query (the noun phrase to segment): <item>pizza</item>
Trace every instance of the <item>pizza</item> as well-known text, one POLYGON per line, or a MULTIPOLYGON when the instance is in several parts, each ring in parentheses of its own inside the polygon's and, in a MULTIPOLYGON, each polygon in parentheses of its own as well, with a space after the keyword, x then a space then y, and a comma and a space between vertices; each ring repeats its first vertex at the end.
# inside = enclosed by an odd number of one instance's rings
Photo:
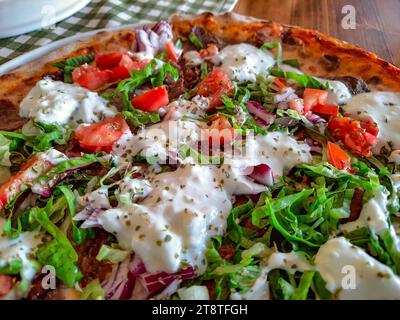
POLYGON ((216 15, 205 13, 195 17, 181 16, 132 29, 102 32, 72 43, 0 77, 0 299, 93 299, 132 300, 152 299, 213 300, 400 299, 399 191, 400 181, 400 69, 373 54, 315 31, 232 14, 216 15))

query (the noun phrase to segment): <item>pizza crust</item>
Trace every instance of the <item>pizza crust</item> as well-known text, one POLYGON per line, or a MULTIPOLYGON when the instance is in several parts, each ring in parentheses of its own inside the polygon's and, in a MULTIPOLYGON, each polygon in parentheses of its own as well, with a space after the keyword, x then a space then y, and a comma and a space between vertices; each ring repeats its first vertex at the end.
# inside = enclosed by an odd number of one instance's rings
MULTIPOLYGON (((208 32, 227 43, 234 43, 247 42, 260 45, 264 41, 282 41, 283 47, 284 59, 298 59, 304 72, 311 75, 329 78, 348 76, 360 78, 366 81, 371 89, 375 90, 400 91, 400 69, 373 54, 358 47, 330 37, 316 31, 294 26, 284 25, 270 21, 247 17, 233 13, 228 13, 217 15, 210 13, 204 13, 197 16, 173 16, 171 20, 175 37, 186 39, 194 25, 201 26, 208 32)), ((52 62, 79 55, 120 50, 134 50, 136 45, 135 30, 120 30, 112 32, 103 31, 87 38, 75 42, 54 51, 42 58, 25 65, 8 74, 0 76, 0 101, 7 101, 12 105, 16 107, 37 81, 46 75, 54 73, 58 70, 51 66, 52 62)))

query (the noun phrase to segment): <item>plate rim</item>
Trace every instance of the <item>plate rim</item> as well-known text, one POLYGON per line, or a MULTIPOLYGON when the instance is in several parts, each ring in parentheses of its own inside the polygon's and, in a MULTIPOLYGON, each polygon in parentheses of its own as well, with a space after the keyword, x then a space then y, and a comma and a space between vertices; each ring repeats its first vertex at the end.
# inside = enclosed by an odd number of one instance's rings
POLYGON ((8 73, 9 73, 25 64, 29 63, 39 58, 49 52, 69 44, 75 41, 83 39, 91 36, 99 32, 108 31, 114 31, 132 28, 138 28, 144 25, 156 22, 149 20, 142 20, 131 24, 125 24, 118 26, 111 27, 98 29, 82 33, 79 33, 69 37, 64 38, 27 52, 1 65, 0 66, 0 77, 8 73))

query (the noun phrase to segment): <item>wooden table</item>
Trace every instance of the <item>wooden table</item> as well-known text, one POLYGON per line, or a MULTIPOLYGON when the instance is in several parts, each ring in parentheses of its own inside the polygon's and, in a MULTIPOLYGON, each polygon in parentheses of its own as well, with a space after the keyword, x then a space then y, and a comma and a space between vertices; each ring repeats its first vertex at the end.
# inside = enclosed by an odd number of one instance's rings
POLYGON ((400 67, 400 0, 239 0, 234 10, 234 12, 259 18, 271 20, 281 23, 297 25, 318 30, 326 34, 357 45, 367 50, 375 53, 379 56, 400 67), (342 26, 342 20, 347 15, 342 13, 342 8, 346 5, 352 5, 355 9, 355 14, 356 20, 355 29, 344 29, 342 26))

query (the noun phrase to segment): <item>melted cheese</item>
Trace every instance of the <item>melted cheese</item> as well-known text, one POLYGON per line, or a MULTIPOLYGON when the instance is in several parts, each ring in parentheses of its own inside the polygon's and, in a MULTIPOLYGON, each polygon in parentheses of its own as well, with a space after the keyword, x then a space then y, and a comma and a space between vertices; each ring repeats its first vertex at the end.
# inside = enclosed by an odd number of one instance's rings
POLYGON ((398 125, 400 118, 400 93, 382 92, 371 92, 357 95, 348 101, 344 107, 345 113, 356 119, 363 120, 368 120, 372 119, 377 125, 379 129, 378 139, 379 138, 378 143, 374 149, 374 153, 379 153, 383 146, 389 149, 400 149, 400 129, 398 125))
POLYGON ((273 66, 275 62, 272 54, 266 50, 262 50, 250 44, 242 43, 243 44, 229 45, 224 48, 216 55, 211 58, 212 62, 217 65, 220 65, 221 69, 227 73, 230 79, 241 82, 246 81, 250 81, 255 82, 257 74, 267 75, 269 69, 273 66))
POLYGON ((327 284, 326 287, 337 299, 347 300, 356 299, 400 299, 400 278, 388 267, 370 256, 361 249, 352 245, 343 237, 330 240, 321 247, 315 257, 315 264, 322 277, 327 284), (351 276, 344 268, 349 266, 354 268, 355 283, 355 287, 344 287, 342 283, 346 283, 345 277, 351 276))
POLYGON ((223 234, 226 228, 226 220, 232 208, 231 197, 234 193, 257 194, 266 188, 253 183, 245 176, 232 174, 229 167, 225 166, 221 167, 189 164, 181 166, 175 171, 162 173, 149 179, 153 191, 142 201, 136 204, 120 206, 106 211, 100 215, 99 220, 104 229, 116 235, 119 243, 123 249, 133 251, 140 256, 150 272, 164 271, 169 272, 176 272, 181 268, 188 265, 194 266, 200 274, 205 267, 204 253, 211 237, 223 234))
POLYGON ((113 116, 116 112, 115 108, 107 106, 107 101, 97 94, 79 86, 49 79, 45 79, 37 82, 37 83, 23 100, 20 105, 20 116, 30 118, 39 123, 53 124, 57 124, 61 125, 68 124, 75 126, 81 123, 92 123, 100 121, 104 118, 113 116))

